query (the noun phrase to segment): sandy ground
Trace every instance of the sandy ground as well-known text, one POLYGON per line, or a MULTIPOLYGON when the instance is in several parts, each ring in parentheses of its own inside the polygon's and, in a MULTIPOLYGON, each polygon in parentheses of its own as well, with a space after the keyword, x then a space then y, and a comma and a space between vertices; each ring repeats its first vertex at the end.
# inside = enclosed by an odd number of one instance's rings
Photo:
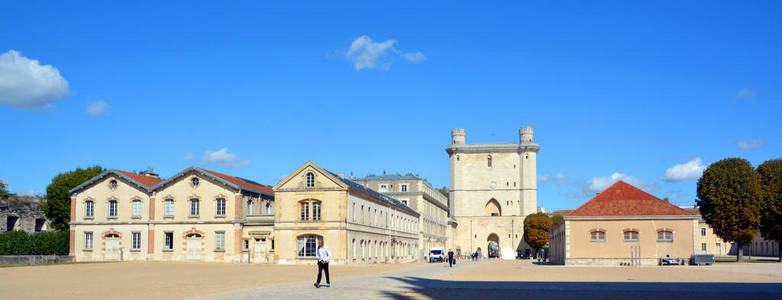
MULTIPOLYGON (((145 262, 127 262, 125 263, 104 263, 14 267, 0 268, 0 299, 173 299, 198 296, 220 292, 266 288, 294 282, 315 282, 317 266, 287 265, 249 265, 201 263, 145 262)), ((416 266, 418 264, 390 264, 384 265, 330 266, 331 278, 344 278, 396 272, 416 266)))
POLYGON ((664 266, 642 267, 581 267, 546 265, 537 265, 530 261, 520 260, 513 261, 496 261, 483 265, 479 268, 465 269, 437 278, 452 281, 499 281, 574 282, 690 282, 737 282, 778 283, 782 282, 782 263, 722 263, 711 266, 664 266))

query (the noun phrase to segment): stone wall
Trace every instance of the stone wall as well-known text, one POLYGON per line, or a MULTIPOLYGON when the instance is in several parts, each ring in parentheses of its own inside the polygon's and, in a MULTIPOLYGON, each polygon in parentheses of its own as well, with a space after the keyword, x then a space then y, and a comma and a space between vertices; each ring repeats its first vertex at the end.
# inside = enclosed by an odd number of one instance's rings
POLYGON ((32 197, 15 197, 12 199, 0 201, 0 232, 16 230, 21 230, 30 233, 49 230, 49 223, 45 216, 40 199, 32 197))
POLYGON ((73 261, 73 257, 68 255, 0 255, 0 264, 41 264, 52 263, 69 262, 73 261))

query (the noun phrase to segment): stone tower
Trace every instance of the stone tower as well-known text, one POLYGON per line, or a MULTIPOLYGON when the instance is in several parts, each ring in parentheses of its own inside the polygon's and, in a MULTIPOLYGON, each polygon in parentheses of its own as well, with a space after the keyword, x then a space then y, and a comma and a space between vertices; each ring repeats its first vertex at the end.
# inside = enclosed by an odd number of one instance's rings
MULTIPOLYGON (((524 217, 537 211, 536 166, 536 155, 540 148, 538 144, 534 143, 532 127, 527 126, 519 128, 519 143, 503 143, 467 144, 465 129, 452 129, 452 144, 445 149, 449 155, 450 173, 450 189, 449 206, 451 215, 459 225, 454 235, 454 248, 461 248, 463 252, 470 252, 480 248, 485 252, 491 241, 496 242, 502 249, 509 246, 513 249, 526 248, 521 238, 524 217)), ((483 252, 484 257, 489 253, 483 252)))

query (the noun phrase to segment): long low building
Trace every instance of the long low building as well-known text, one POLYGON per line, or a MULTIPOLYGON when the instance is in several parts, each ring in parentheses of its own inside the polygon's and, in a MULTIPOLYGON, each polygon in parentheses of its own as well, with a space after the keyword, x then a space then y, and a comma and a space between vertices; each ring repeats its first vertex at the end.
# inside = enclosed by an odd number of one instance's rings
POLYGON ((700 232, 699 227, 699 215, 669 203, 622 181, 617 182, 578 208, 566 214, 561 221, 553 225, 550 234, 550 260, 554 263, 569 265, 657 265, 660 258, 668 256, 675 258, 688 258, 694 253, 698 253, 700 232))

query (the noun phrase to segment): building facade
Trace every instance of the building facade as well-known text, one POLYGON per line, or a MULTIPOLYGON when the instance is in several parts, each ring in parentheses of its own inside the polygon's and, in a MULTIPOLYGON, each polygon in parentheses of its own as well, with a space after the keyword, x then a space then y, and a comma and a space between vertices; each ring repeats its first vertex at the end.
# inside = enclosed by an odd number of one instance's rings
POLYGON ((330 248, 332 263, 344 264, 402 262, 415 261, 419 249, 419 222, 420 214, 410 207, 395 199, 365 187, 341 176, 323 169, 311 162, 307 162, 277 184, 274 188, 276 206, 274 233, 276 244, 275 260, 281 263, 307 264, 316 262, 315 254, 317 242, 321 240, 330 248))
POLYGON ((700 245, 696 243, 700 238, 699 216, 690 211, 678 207, 658 198, 622 181, 618 181, 611 186, 580 207, 566 214, 561 221, 553 225, 550 232, 549 257, 552 263, 571 265, 657 265, 660 258, 668 256, 675 258, 688 258, 694 253, 698 253, 700 245))
POLYGON ((529 247, 523 241, 523 219, 537 210, 536 167, 536 156, 541 146, 533 142, 533 129, 529 127, 520 127, 518 143, 466 144, 466 133, 464 129, 452 129, 452 144, 445 149, 449 156, 450 174, 450 214, 453 219, 453 240, 449 243, 460 255, 479 251, 482 256, 498 256, 500 249, 522 250, 529 247))
POLYGON ((433 247, 440 247, 447 248, 448 234, 448 198, 433 187, 424 179, 412 174, 400 175, 385 175, 380 176, 370 175, 363 178, 351 179, 357 183, 398 200, 410 207, 419 213, 419 242, 418 259, 426 259, 429 250, 433 247))
POLYGON ((273 240, 269 239, 273 226, 274 198, 272 188, 248 180, 196 167, 191 167, 164 181, 151 173, 139 174, 117 170, 108 170, 71 190, 70 254, 78 261, 123 260, 164 260, 168 261, 267 262, 273 249, 273 240))

